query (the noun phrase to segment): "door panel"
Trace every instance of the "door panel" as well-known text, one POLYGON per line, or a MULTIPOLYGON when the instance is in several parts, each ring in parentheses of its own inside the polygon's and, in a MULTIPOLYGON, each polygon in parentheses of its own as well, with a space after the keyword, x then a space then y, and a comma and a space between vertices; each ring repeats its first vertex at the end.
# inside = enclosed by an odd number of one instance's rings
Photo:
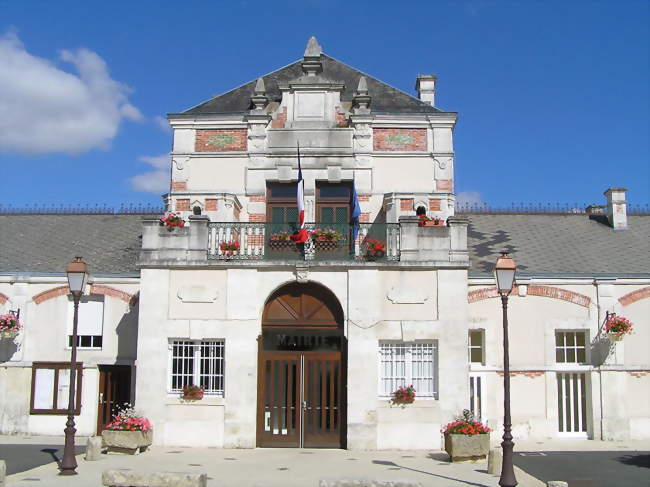
POLYGON ((342 447, 341 424, 343 420, 341 352, 276 352, 260 351, 260 357, 258 399, 258 446, 267 447, 321 447, 338 448, 342 447))
POLYGON ((557 373, 558 405, 558 428, 560 436, 581 437, 587 437, 587 382, 585 373, 575 373, 568 372, 564 373, 557 373))

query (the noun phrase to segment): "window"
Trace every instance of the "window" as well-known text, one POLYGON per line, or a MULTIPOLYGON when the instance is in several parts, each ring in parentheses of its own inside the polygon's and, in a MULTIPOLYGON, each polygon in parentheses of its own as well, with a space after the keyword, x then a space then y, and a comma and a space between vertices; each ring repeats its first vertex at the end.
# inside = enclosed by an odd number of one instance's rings
POLYGON ((484 337, 484 329, 470 329, 468 336, 468 346, 469 362, 472 363, 485 364, 484 337))
POLYGON ((352 186, 351 182, 337 183, 316 182, 316 221, 320 223, 337 224, 341 224, 348 225, 350 221, 350 208, 352 196, 352 186))
POLYGON ((296 187, 296 183, 267 183, 267 213, 266 217, 268 222, 279 224, 296 224, 298 217, 296 187))
MULTIPOLYGON (((77 346, 81 348, 88 348, 101 349, 103 340, 103 324, 104 304, 103 297, 91 296, 83 296, 78 309, 78 323, 77 346)), ((73 326, 74 306, 72 301, 70 301, 68 311, 68 337, 67 346, 72 347, 72 332, 73 326)))
POLYGON ((171 357, 170 378, 169 389, 171 393, 180 393, 183 387, 189 385, 197 385, 204 388, 204 394, 223 397, 224 393, 224 340, 205 340, 201 341, 179 340, 173 340, 170 345, 171 357))
POLYGON ((416 397, 433 397, 437 399, 438 386, 437 374, 438 366, 437 341, 431 342, 385 342, 379 344, 379 396, 388 397, 401 386, 407 386, 412 384, 416 391, 416 397))
POLYGON ((556 363, 586 363, 586 331, 558 331, 556 334, 556 363))
MULTIPOLYGON (((67 414, 69 399, 70 373, 70 362, 34 362, 32 368, 32 379, 30 409, 30 414, 67 414)), ((76 387, 75 409, 74 414, 79 416, 80 412, 82 383, 82 364, 77 363, 76 387)))

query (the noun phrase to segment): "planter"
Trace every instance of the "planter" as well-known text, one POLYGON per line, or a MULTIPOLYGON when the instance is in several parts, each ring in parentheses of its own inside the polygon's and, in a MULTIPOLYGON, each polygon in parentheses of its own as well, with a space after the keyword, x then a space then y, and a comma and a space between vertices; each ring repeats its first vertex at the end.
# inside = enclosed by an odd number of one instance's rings
POLYGON ((294 259, 299 252, 302 245, 294 242, 290 240, 269 240, 267 244, 266 253, 269 257, 277 258, 281 258, 285 257, 294 259))
POLYGON ((2 330, 4 331, 0 331, 0 339, 13 339, 18 335, 19 331, 20 330, 2 330))
POLYGON ((190 393, 184 393, 181 397, 185 400, 199 400, 203 399, 204 395, 204 391, 196 391, 198 392, 190 393))
POLYGON ((461 434, 445 434, 445 450, 449 455, 452 462, 466 461, 471 460, 477 460, 485 458, 489 452, 490 440, 490 434, 467 435, 461 434))
POLYGON ((328 259, 337 258, 344 259, 350 255, 350 250, 345 239, 341 239, 336 241, 324 240, 315 240, 313 241, 316 259, 328 259))
POLYGON ((134 431, 106 430, 102 431, 102 443, 103 447, 110 451, 125 453, 133 455, 144 451, 152 444, 153 438, 153 429, 146 431, 134 431))
POLYGON ((622 341, 625 335, 623 334, 611 333, 611 332, 607 334, 607 335, 610 342, 617 342, 622 341))
POLYGON ((436 222, 433 220, 428 220, 430 221, 420 222, 418 224, 419 227, 432 227, 445 226, 445 224, 444 220, 438 220, 440 221, 436 222))
POLYGON ((393 399, 391 401, 393 405, 402 405, 411 404, 415 401, 415 397, 411 397, 411 398, 402 399, 398 400, 393 399))

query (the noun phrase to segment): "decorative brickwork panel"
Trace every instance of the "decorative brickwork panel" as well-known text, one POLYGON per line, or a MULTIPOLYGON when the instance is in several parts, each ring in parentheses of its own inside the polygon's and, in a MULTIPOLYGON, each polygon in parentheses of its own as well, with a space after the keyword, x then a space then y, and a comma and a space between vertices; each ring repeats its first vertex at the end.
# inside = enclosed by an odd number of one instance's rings
MULTIPOLYGON (((527 295, 532 296, 539 296, 562 300, 585 307, 589 307, 591 303, 591 299, 587 296, 571 291, 555 287, 538 285, 529 285, 527 289, 527 295)), ((468 302, 471 303, 490 298, 494 298, 499 296, 495 287, 491 288, 486 288, 470 291, 468 294, 468 302)), ((518 294, 518 286, 514 286, 512 294, 518 294)))
POLYGON ((215 199, 206 199, 205 202, 205 210, 208 211, 217 211, 218 207, 217 200, 215 199))
POLYGON ((264 203, 266 202, 266 198, 265 195, 252 195, 250 196, 249 197, 249 201, 252 202, 260 202, 264 203))
POLYGON ((440 211, 441 209, 441 200, 429 200, 429 211, 440 211))
POLYGON ((282 111, 283 112, 278 113, 276 119, 272 120, 271 124, 271 128, 284 128, 286 124, 287 114, 287 109, 285 106, 282 111))
POLYGON ((35 304, 40 304, 45 301, 50 299, 69 294, 69 288, 66 284, 66 286, 62 286, 51 289, 40 293, 36 295, 32 298, 35 304))
POLYGON ((413 211, 414 204, 414 200, 412 199, 400 199, 400 210, 403 211, 413 211))
POLYGON ((0 293, 0 305, 4 304, 8 301, 8 297, 2 293, 0 293))
MULTIPOLYGON (((530 378, 534 378, 543 376, 545 373, 545 371, 536 371, 530 370, 528 371, 510 371, 509 373, 510 377, 513 377, 518 375, 523 376, 530 378)), ((502 377, 504 376, 504 372, 502 371, 498 371, 497 374, 502 377)))
POLYGON ((371 194, 358 194, 357 197, 358 201, 361 202, 366 202, 370 201, 371 194))
POLYGON ((362 223, 366 223, 370 222, 370 214, 367 212, 362 212, 359 217, 359 222, 362 223))
POLYGON ((450 179, 437 179, 436 182, 436 190, 441 191, 452 191, 453 186, 452 184, 452 180, 450 179))
POLYGON ((375 151, 427 151, 427 144, 426 129, 397 129, 377 128, 373 130, 373 146, 375 151))
POLYGON ((125 302, 130 304, 134 304, 137 300, 137 296, 128 293, 108 286, 102 285, 92 285, 90 289, 90 294, 93 294, 109 296, 119 299, 125 302))
POLYGON ((172 191, 183 191, 187 190, 187 181, 172 181, 172 183, 171 187, 172 191))
POLYGON ((249 215, 249 221, 252 222, 265 222, 266 220, 266 215, 262 213, 253 213, 249 215))
POLYGON ((190 209, 190 200, 188 199, 177 199, 175 205, 175 210, 178 211, 189 211, 190 209))
POLYGON ((247 129, 201 129, 196 131, 195 152, 218 152, 243 151, 247 151, 247 129))
POLYGON ((623 296, 618 300, 623 306, 627 306, 633 303, 642 299, 650 297, 650 287, 645 287, 632 292, 627 294, 623 296))
POLYGON ((647 375, 650 375, 650 370, 637 370, 635 371, 627 371, 629 372, 627 373, 636 378, 642 378, 647 375))

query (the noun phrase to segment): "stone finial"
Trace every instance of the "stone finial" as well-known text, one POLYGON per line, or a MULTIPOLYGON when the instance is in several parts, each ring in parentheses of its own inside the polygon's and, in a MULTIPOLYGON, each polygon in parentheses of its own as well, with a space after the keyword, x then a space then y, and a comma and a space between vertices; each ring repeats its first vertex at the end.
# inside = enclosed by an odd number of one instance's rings
POLYGON ((366 114, 370 113, 369 107, 371 102, 371 98, 368 94, 367 80, 365 76, 360 77, 357 89, 354 94, 352 101, 354 112, 356 114, 366 114))
POLYGON ((312 36, 308 41, 304 54, 304 58, 311 57, 320 57, 322 53, 322 49, 317 40, 315 36, 312 36))
POLYGON ((265 85, 263 80, 260 76, 257 80, 254 90, 254 94, 251 98, 251 102, 253 106, 255 111, 261 111, 269 104, 269 99, 266 95, 265 85))
POLYGON ((321 47, 315 37, 313 35, 309 40, 306 47, 302 63, 302 71, 309 76, 315 76, 322 71, 321 55, 322 51, 321 47))
POLYGON ((262 77, 258 78, 255 86, 254 91, 256 95, 265 95, 266 91, 264 81, 262 77))

